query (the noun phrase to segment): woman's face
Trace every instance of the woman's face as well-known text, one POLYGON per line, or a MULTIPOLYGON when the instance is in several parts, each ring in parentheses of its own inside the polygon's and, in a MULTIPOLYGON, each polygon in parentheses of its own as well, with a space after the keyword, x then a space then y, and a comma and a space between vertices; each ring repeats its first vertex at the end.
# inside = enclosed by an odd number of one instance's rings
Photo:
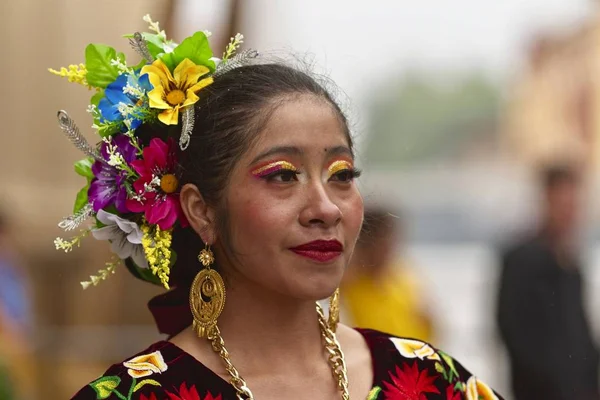
POLYGON ((229 247, 233 253, 226 254, 217 243, 217 256, 226 257, 221 263, 224 273, 233 278, 232 284, 240 278, 266 289, 300 299, 313 300, 328 297, 340 283, 345 268, 349 262, 362 223, 363 202, 354 180, 353 158, 341 124, 330 104, 313 96, 306 95, 286 101, 276 109, 256 143, 239 161, 233 170, 225 198, 229 232, 229 247))

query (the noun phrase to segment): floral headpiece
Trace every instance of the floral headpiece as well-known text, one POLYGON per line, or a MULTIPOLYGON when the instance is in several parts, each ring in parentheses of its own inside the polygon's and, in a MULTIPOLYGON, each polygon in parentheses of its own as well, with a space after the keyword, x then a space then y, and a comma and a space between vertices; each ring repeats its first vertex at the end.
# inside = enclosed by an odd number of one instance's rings
POLYGON ((224 73, 242 65, 259 54, 249 49, 235 54, 244 38, 239 34, 232 38, 221 59, 215 58, 208 42, 209 32, 198 31, 178 44, 168 39, 159 24, 146 15, 143 20, 150 24, 149 32, 126 35, 132 47, 143 59, 133 67, 128 65, 123 54, 108 46, 97 44, 89 44, 85 51, 85 63, 49 71, 76 83, 96 89, 88 109, 94 120, 93 126, 102 140, 95 146, 88 143, 74 122, 65 111, 58 111, 59 125, 69 139, 86 157, 75 163, 75 172, 86 178, 87 184, 77 193, 73 214, 60 222, 58 226, 68 231, 80 228, 82 232, 68 240, 55 238, 55 247, 68 252, 79 246, 82 239, 90 233, 97 239, 109 241, 115 257, 96 275, 81 283, 84 289, 107 278, 123 260, 132 260, 127 265, 139 278, 169 287, 169 272, 177 256, 171 248, 172 232, 176 223, 185 228, 188 224, 179 202, 179 178, 177 174, 176 139, 182 151, 189 146, 194 123, 194 105, 199 99, 197 94, 224 73), (153 137, 145 144, 135 132, 142 123, 172 125, 181 125, 179 138, 166 138, 153 137), (95 219, 91 226, 81 229, 82 225, 91 218, 95 219))

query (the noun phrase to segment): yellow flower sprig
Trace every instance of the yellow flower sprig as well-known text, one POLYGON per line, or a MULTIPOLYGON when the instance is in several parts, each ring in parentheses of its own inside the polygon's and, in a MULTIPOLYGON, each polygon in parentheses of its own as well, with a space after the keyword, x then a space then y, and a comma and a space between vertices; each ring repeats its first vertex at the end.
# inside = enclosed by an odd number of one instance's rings
POLYGON ((51 68, 48 69, 49 72, 55 75, 67 78, 69 82, 77 83, 90 88, 92 87, 88 85, 86 78, 87 72, 87 68, 83 63, 78 65, 69 65, 68 68, 63 67, 58 71, 51 68))
POLYGON ((230 42, 227 46, 222 58, 222 61, 225 61, 235 54, 236 51, 243 42, 244 37, 242 34, 238 33, 233 37, 231 37, 230 42))
POLYGON ((90 281, 86 281, 80 282, 83 288, 83 289, 87 289, 91 285, 96 286, 99 282, 107 279, 109 275, 115 273, 117 268, 122 261, 118 259, 114 259, 104 265, 107 267, 98 271, 98 275, 90 275, 90 281))
POLYGON ((91 231, 88 229, 81 231, 79 235, 75 236, 70 239, 66 240, 58 236, 54 241, 55 246, 57 250, 63 250, 67 253, 73 250, 74 247, 80 247, 81 241, 84 237, 85 238, 90 232, 91 231))
POLYGON ((148 225, 148 223, 143 223, 141 229, 143 234, 142 239, 142 244, 148 264, 153 274, 159 277, 161 282, 168 291, 169 287, 168 282, 169 280, 171 257, 172 253, 170 248, 172 239, 172 230, 162 230, 156 225, 148 225))

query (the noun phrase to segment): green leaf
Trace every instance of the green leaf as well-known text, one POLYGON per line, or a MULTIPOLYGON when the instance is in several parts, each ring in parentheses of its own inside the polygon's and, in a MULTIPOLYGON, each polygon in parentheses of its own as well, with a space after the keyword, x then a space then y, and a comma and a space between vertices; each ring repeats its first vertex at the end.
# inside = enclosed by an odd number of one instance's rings
POLYGON ((130 258, 125 260, 125 265, 132 275, 137 278, 150 283, 160 286, 163 286, 159 278, 153 274, 149 268, 142 268, 138 267, 132 259, 130 258))
POLYGON ((97 399, 107 399, 111 394, 117 388, 121 381, 121 379, 117 376, 108 376, 106 377, 102 377, 95 381, 89 384, 95 391, 97 395, 97 399))
POLYGON ((74 206, 73 211, 74 214, 81 210, 89 201, 88 196, 88 192, 90 185, 89 181, 77 194, 74 206))
POLYGON ((454 361, 450 356, 440 351, 438 352, 447 365, 449 366, 450 370, 448 378, 449 382, 453 380, 453 376, 457 377, 459 376, 455 366, 454 361))
POLYGON ((141 59, 141 61, 136 65, 132 67, 135 71, 139 70, 144 66, 148 64, 145 59, 141 59))
POLYGON ((158 58, 158 56, 166 52, 164 48, 164 43, 162 39, 156 34, 148 33, 143 31, 142 36, 146 41, 148 49, 150 53, 154 58, 158 58))
POLYGON ((98 124, 98 134, 103 138, 120 132, 123 125, 123 121, 110 121, 100 124, 98 124))
POLYGON ((119 74, 119 69, 115 66, 111 65, 111 60, 118 59, 125 63, 125 57, 123 53, 117 53, 115 49, 106 45, 96 44, 91 44, 86 47, 85 54, 87 72, 86 79, 88 83, 92 86, 104 89, 111 83, 115 81, 119 74))
POLYGON ((98 105, 100 101, 104 96, 104 90, 99 90, 93 95, 90 101, 90 104, 93 105, 98 106, 98 105))
MULTIPOLYGON (((146 42, 149 51, 151 55, 155 58, 160 58, 158 57, 164 53, 170 52, 168 50, 173 48, 175 44, 172 40, 168 40, 165 42, 163 38, 157 34, 150 33, 146 32, 141 32, 142 36, 146 42)), ((135 34, 128 34, 123 36, 126 38, 133 38, 135 34)))
POLYGON ((378 386, 377 386, 373 388, 369 393, 366 400, 376 400, 380 393, 382 389, 378 386))
MULTIPOLYGON (((98 107, 100 100, 105 97, 103 96, 105 95, 104 90, 99 90, 94 94, 90 100, 90 104, 96 106, 96 108, 98 107)), ((99 125, 100 123, 100 113, 98 109, 96 113, 94 113, 94 124, 99 125)))
POLYGON ((177 66, 177 65, 186 58, 198 65, 203 65, 208 67, 212 72, 215 68, 215 62, 209 59, 214 56, 213 54, 206 36, 203 32, 196 32, 195 34, 187 38, 170 53, 163 54, 160 58, 167 66, 172 73, 177 66))
POLYGON ((454 390, 458 390, 462 392, 465 392, 466 390, 466 386, 463 381, 462 383, 460 381, 456 383, 454 387, 454 390))
POLYGON ((133 392, 135 392, 139 390, 142 387, 148 384, 150 384, 156 386, 160 386, 162 385, 158 382, 154 380, 150 379, 145 379, 140 382, 133 388, 133 392))
POLYGON ((445 370, 441 363, 437 362, 436 362, 434 366, 435 366, 435 370, 439 373, 444 373, 445 370))
POLYGON ((92 173, 91 167, 93 163, 94 162, 92 158, 84 158, 84 159, 77 161, 74 165, 75 172, 79 175, 88 178, 88 180, 90 180, 94 178, 93 171, 92 173))

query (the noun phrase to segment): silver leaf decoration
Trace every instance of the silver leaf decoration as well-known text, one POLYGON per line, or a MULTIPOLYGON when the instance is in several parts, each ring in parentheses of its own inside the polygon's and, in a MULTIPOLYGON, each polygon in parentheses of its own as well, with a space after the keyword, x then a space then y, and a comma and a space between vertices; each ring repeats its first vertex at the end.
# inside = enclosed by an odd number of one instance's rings
POLYGON ((96 149, 92 147, 81 133, 79 129, 75 123, 64 110, 60 110, 57 115, 60 127, 71 142, 74 146, 88 156, 103 161, 96 149))
POLYGON ((132 48, 143 58, 148 62, 151 63, 154 61, 154 58, 149 51, 147 44, 141 33, 135 31, 134 37, 129 39, 129 42, 132 48))
POLYGON ((258 51, 250 49, 247 49, 237 54, 230 59, 218 65, 213 75, 215 77, 222 75, 234 69, 241 67, 250 63, 254 59, 258 57, 259 55, 258 51))
POLYGON ((84 222, 93 215, 93 210, 92 205, 88 203, 78 212, 62 220, 58 225, 61 228, 67 231, 73 230, 80 226, 84 222))
POLYGON ((183 110, 182 119, 182 129, 179 142, 180 147, 182 151, 187 149, 190 143, 191 138, 191 134, 194 126, 194 120, 195 116, 194 105, 190 105, 183 110))

